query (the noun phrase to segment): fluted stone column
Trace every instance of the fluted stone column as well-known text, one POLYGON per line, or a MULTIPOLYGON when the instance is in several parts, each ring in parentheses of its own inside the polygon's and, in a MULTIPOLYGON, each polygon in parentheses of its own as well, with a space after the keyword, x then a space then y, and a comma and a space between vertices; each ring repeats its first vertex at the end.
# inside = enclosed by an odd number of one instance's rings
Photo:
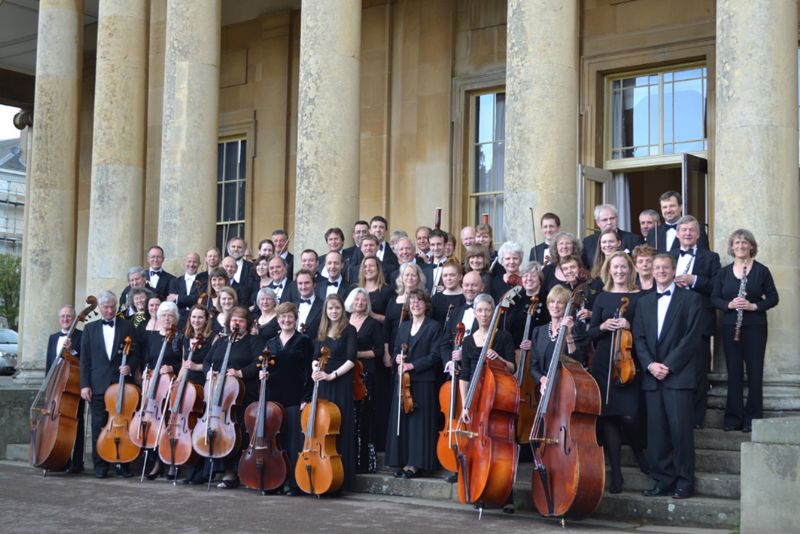
POLYGON ((359 118, 359 92, 361 9, 361 0, 303 0, 301 11, 301 32, 299 78, 297 164, 294 247, 296 251, 310 248, 325 250, 324 231, 331 226, 349 227, 356 220, 358 212, 359 156, 360 129, 359 118))
POLYGON ((185 252, 193 250, 203 251, 215 242, 216 188, 221 11, 220 0, 169 0, 167 5, 161 162, 158 239, 168 261, 167 268, 180 273, 185 252))
POLYGON ((526 251, 533 243, 529 222, 531 206, 537 217, 548 211, 559 214, 566 230, 574 231, 577 218, 576 203, 578 56, 578 0, 508 0, 505 149, 504 220, 507 238, 522 243, 526 251))
POLYGON ((779 306, 769 313, 769 334, 765 367, 765 410, 787 409, 800 410, 800 328, 800 270, 798 266, 800 234, 798 168, 797 4, 795 0, 719 0, 717 4, 715 190, 714 244, 725 262, 729 235, 738 227, 752 230, 759 244, 757 260, 770 267, 781 298, 779 306))
POLYGON ((100 0, 99 8, 93 138, 88 257, 87 264, 87 291, 93 294, 105 289, 111 289, 118 293, 127 284, 126 275, 129 267, 142 264, 142 240, 143 186, 145 149, 148 9, 147 0, 100 0))
POLYGON ((21 339, 19 348, 21 373, 15 378, 18 383, 41 383, 45 365, 47 333, 58 328, 56 319, 58 307, 73 301, 75 269, 76 203, 79 139, 79 109, 82 68, 83 32, 83 0, 40 0, 39 9, 34 110, 33 146, 28 168, 22 265, 23 269, 20 320, 21 339))

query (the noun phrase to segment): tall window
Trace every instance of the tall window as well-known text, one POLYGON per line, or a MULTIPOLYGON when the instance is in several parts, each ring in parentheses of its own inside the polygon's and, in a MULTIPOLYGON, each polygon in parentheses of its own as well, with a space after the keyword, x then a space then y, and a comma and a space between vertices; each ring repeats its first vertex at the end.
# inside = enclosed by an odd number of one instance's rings
POLYGON ((469 219, 475 224, 480 224, 484 214, 488 214, 490 223, 494 231, 494 243, 501 243, 504 239, 503 219, 504 185, 505 92, 492 92, 475 95, 472 99, 472 123, 470 165, 471 182, 469 192, 469 219))
POLYGON ((610 79, 611 140, 610 159, 615 160, 703 151, 707 149, 706 115, 707 109, 707 70, 705 66, 695 65, 667 70, 630 75, 610 79))
POLYGON ((246 162, 247 142, 244 138, 222 140, 218 144, 217 202, 216 244, 221 251, 225 251, 225 245, 229 238, 237 236, 244 237, 245 227, 246 162))

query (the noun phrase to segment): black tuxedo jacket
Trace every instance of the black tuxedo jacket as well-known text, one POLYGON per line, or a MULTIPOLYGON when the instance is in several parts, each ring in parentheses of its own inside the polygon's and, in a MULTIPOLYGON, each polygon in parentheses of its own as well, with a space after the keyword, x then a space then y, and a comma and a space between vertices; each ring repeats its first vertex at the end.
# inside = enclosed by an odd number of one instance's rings
POLYGON ((410 373, 411 381, 433 382, 436 378, 437 361, 439 357, 439 351, 441 331, 441 325, 432 319, 426 317, 416 334, 412 338, 411 333, 412 320, 408 320, 400 324, 395 339, 393 357, 399 354, 403 343, 408 345, 406 362, 413 363, 414 368, 410 373))
MULTIPOLYGON (((464 314, 466 309, 472 306, 465 303, 453 309, 446 323, 443 327, 443 332, 440 340, 439 353, 444 366, 451 360, 451 354, 454 349, 453 345, 457 330, 458 323, 462 322, 464 314)), ((477 319, 474 319, 472 325, 466 325, 470 332, 475 332, 478 327, 477 319)))
POLYGON ((132 344, 127 363, 132 370, 139 368, 139 348, 137 344, 137 334, 131 322, 117 318, 115 323, 113 349, 114 354, 109 358, 106 352, 105 343, 102 330, 102 321, 98 320, 86 325, 81 338, 80 379, 81 387, 91 387, 94 396, 103 395, 105 391, 110 385, 118 380, 119 374, 119 368, 122 364, 122 348, 125 337, 130 336, 132 344))
POLYGON ((382 262, 384 270, 384 273, 390 273, 399 268, 399 261, 396 256, 389 243, 385 241, 383 242, 384 250, 383 258, 382 262))
MULTIPOLYGON (((315 292, 317 299, 325 301, 329 279, 321 276, 315 285, 315 292)), ((346 282, 343 275, 339 283, 337 290, 337 294, 344 300, 347 298, 350 287, 346 282)))
MULTIPOLYGON (((324 300, 315 295, 315 297, 308 315, 304 324, 304 332, 312 341, 316 340, 319 330, 319 328, 323 311, 324 300)), ((291 300, 299 309, 301 298, 295 288, 295 293, 291 300)), ((298 331, 301 325, 298 323, 298 331)))
POLYGON ((287 276, 288 280, 293 280, 294 272, 294 257, 292 253, 288 252, 285 259, 287 271, 287 276))
MULTIPOLYGON (((719 255, 715 252, 700 248, 699 243, 695 255, 695 259, 689 274, 695 275, 698 277, 694 286, 688 289, 699 294, 702 298, 703 312, 702 314, 704 322, 703 335, 707 337, 716 335, 716 312, 711 300, 711 295, 713 291, 715 283, 721 269, 721 265, 719 255)), ((679 248, 669 253, 677 262, 679 255, 679 248)))
POLYGON ((169 288, 171 281, 176 277, 163 269, 159 275, 158 281, 154 288, 150 281, 150 271, 148 268, 147 273, 147 286, 164 301, 169 292, 169 288))
MULTIPOLYGON (((596 233, 584 238, 583 243, 582 260, 588 271, 592 269, 597 246, 597 241, 600 234, 596 233)), ((631 253, 635 247, 642 243, 642 239, 641 235, 635 234, 619 229, 617 231, 622 244, 622 249, 631 253)))
POLYGON ((186 313, 191 307, 197 303, 200 294, 204 289, 204 282, 199 279, 199 274, 198 272, 192 285, 189 293, 187 293, 184 275, 172 278, 169 288, 169 294, 174 294, 178 295, 176 303, 182 315, 186 313))
MULTIPOLYGON (((666 247, 666 237, 667 227, 662 224, 649 232, 645 242, 656 249, 658 253, 671 252, 669 253, 677 252, 680 248, 680 244, 677 236, 673 241, 671 249, 667 252, 666 247)), ((700 234, 697 245, 699 250, 701 248, 706 250, 710 249, 708 237, 703 226, 700 226, 700 234)))
POLYGON ((544 242, 543 242, 530 249, 529 261, 535 261, 539 263, 539 264, 543 264, 544 260, 545 252, 549 246, 544 242))
POLYGON ((229 283, 231 288, 235 290, 237 294, 238 305, 246 308, 251 306, 254 295, 254 288, 253 279, 245 276, 244 271, 240 276, 240 281, 236 282, 235 280, 231 279, 229 283))
MULTIPOLYGON (((46 356, 46 373, 48 372, 55 361, 58 355, 56 351, 58 340, 61 334, 61 330, 51 335, 48 340, 46 356)), ((82 331, 77 329, 73 332, 72 339, 72 354, 79 358, 80 358, 81 341, 82 331)))
POLYGON ((249 280, 247 281, 257 280, 257 276, 252 262, 243 259, 242 264, 240 276, 240 280, 249 280))
POLYGON ((696 381, 694 359, 699 349, 703 331, 702 308, 702 299, 698 293, 676 287, 665 316, 661 337, 658 337, 658 292, 652 292, 640 298, 636 306, 633 333, 636 353, 643 370, 642 389, 652 391, 657 390, 660 385, 669 389, 694 389, 696 381), (669 373, 664 380, 658 381, 646 368, 653 362, 661 363, 669 367, 669 373))

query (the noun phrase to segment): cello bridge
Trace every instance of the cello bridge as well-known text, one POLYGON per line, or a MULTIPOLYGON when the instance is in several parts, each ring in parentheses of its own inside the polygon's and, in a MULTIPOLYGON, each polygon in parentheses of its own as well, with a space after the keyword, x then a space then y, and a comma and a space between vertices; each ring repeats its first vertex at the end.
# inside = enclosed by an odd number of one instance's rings
POLYGON ((478 436, 478 433, 466 430, 453 430, 452 433, 458 435, 465 436, 470 439, 474 438, 478 436))

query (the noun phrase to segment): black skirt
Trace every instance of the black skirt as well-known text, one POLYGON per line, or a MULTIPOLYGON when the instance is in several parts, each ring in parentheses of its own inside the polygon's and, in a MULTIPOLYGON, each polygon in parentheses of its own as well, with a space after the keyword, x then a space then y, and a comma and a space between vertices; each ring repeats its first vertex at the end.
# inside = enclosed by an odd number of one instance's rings
POLYGON ((400 437, 397 436, 397 412, 398 408, 397 389, 397 375, 394 375, 393 395, 388 423, 388 430, 386 436, 386 464, 393 467, 401 467, 409 465, 422 470, 431 471, 437 467, 436 453, 437 435, 437 413, 438 401, 436 391, 433 382, 411 382, 411 394, 416 408, 409 414, 402 413, 400 419, 400 437))

